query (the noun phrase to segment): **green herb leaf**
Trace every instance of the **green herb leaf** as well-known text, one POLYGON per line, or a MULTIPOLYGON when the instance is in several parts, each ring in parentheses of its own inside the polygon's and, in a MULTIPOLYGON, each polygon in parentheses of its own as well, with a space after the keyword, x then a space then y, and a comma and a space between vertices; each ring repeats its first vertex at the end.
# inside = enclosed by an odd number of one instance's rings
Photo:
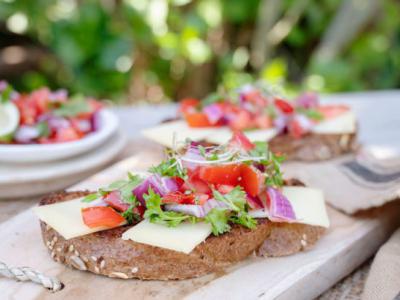
POLYGON ((152 173, 158 174, 162 176, 175 177, 179 177, 183 178, 186 176, 185 171, 180 168, 178 163, 176 159, 175 158, 171 158, 167 160, 160 163, 159 165, 151 167, 149 170, 152 173))
POLYGON ((98 193, 94 193, 90 194, 86 196, 82 199, 82 202, 88 203, 93 201, 101 197, 102 195, 98 193))
POLYGON ((205 221, 211 224, 212 228, 212 233, 217 236, 218 235, 222 234, 230 230, 230 225, 228 224, 229 218, 228 211, 225 209, 217 208, 213 208, 207 215, 205 218, 205 221))
POLYGON ((204 98, 201 102, 202 107, 204 107, 211 104, 221 102, 224 100, 222 96, 217 93, 211 93, 213 94, 209 94, 206 98, 204 98))
POLYGON ((62 103, 60 107, 59 108, 54 110, 54 114, 57 116, 62 117, 73 117, 81 113, 91 112, 90 111, 90 107, 88 103, 84 97, 80 95, 77 95, 69 100, 68 102, 62 103))
POLYGON ((41 137, 45 137, 45 138, 49 136, 50 134, 50 129, 47 122, 41 122, 37 124, 36 127, 37 128, 39 132, 39 136, 41 137))
POLYGON ((140 221, 140 215, 136 213, 133 212, 134 205, 131 205, 125 212, 121 213, 121 216, 127 220, 128 224, 130 224, 137 223, 135 222, 140 221))
POLYGON ((163 211, 161 207, 161 197, 157 194, 150 188, 147 194, 144 195, 144 200, 145 198, 147 208, 145 212, 144 217, 150 221, 151 223, 155 223, 165 225, 169 227, 176 227, 181 223, 186 220, 193 222, 194 218, 191 216, 180 213, 169 211, 163 211))
POLYGON ((303 114, 309 118, 313 120, 319 121, 324 119, 323 114, 318 111, 314 109, 312 109, 298 108, 297 111, 302 114, 303 114))
POLYGON ((11 95, 14 91, 13 87, 10 84, 6 83, 7 85, 4 90, 0 92, 0 103, 5 103, 9 101, 11 97, 11 95))

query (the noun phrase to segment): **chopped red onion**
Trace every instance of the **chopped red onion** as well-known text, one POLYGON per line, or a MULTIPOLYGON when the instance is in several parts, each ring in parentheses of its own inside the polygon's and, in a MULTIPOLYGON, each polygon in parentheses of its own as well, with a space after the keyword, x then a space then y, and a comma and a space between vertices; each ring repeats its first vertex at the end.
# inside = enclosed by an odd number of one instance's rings
POLYGON ((194 161, 192 160, 199 161, 204 161, 206 160, 201 154, 197 146, 196 147, 190 146, 188 150, 186 152, 181 158, 183 167, 188 169, 190 170, 194 170, 197 166, 197 164, 191 161, 194 161))
POLYGON ((208 119, 212 124, 216 124, 223 116, 224 114, 220 106, 215 103, 213 104, 211 104, 203 108, 204 113, 206 114, 208 119))
POLYGON ((214 208, 220 208, 225 209, 230 207, 225 203, 221 201, 218 201, 214 199, 209 199, 204 205, 203 203, 203 207, 206 215, 214 208))
POLYGON ((87 205, 90 207, 106 206, 108 206, 108 204, 104 201, 103 197, 101 197, 97 199, 92 201, 87 205))
POLYGON ((274 128, 275 127, 278 131, 279 132, 283 132, 287 126, 288 120, 289 120, 288 117, 282 114, 279 114, 273 121, 274 128))
POLYGON ((133 189, 132 193, 141 203, 144 207, 146 204, 143 195, 148 193, 150 188, 156 193, 160 195, 161 197, 169 193, 177 191, 179 189, 178 185, 174 179, 167 177, 162 177, 158 174, 153 174, 147 178, 139 185, 133 189))
POLYGON ((293 209, 288 199, 278 190, 268 186, 267 191, 270 201, 267 201, 265 209, 267 210, 270 221, 283 222, 288 222, 296 220, 296 217, 293 209))
POLYGON ((23 125, 19 127, 14 136, 15 141, 19 143, 29 143, 40 136, 40 132, 38 128, 37 128, 33 126, 23 125))
POLYGON ((247 201, 249 205, 252 209, 258 209, 263 208, 263 205, 259 197, 254 197, 248 194, 247 195, 247 201))
POLYGON ((64 89, 59 89, 59 90, 52 92, 50 92, 49 97, 50 102, 66 102, 68 98, 68 92, 64 89))
POLYGON ((98 131, 101 127, 102 126, 101 121, 100 111, 97 111, 93 113, 90 119, 91 125, 91 131, 98 131))
POLYGON ((164 206, 165 210, 169 211, 173 211, 182 213, 195 216, 201 218, 205 217, 206 214, 204 209, 203 206, 199 205, 179 204, 168 204, 164 206))
POLYGON ((295 100, 296 106, 306 108, 306 109, 313 108, 317 107, 319 105, 318 96, 316 93, 310 92, 306 92, 301 95, 295 100))
POLYGON ((314 125, 312 121, 304 115, 300 114, 296 114, 293 118, 294 118, 294 122, 295 120, 300 126, 303 130, 304 132, 308 132, 314 125))
POLYGON ((92 126, 90 121, 88 120, 82 119, 84 120, 77 120, 77 122, 76 123, 79 130, 84 133, 87 133, 92 131, 92 126))
POLYGON ((254 218, 267 218, 269 217, 267 211, 263 208, 259 209, 250 210, 248 213, 249 215, 250 216, 254 218))

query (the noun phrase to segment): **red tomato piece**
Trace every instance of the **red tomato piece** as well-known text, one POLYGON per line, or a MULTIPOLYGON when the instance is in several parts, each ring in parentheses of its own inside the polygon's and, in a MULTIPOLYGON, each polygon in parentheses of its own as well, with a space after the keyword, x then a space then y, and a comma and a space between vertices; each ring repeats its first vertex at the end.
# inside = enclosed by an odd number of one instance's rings
POLYGON ((139 217, 143 217, 143 216, 145 212, 145 207, 141 205, 139 205, 133 208, 133 212, 139 215, 141 216, 139 217))
POLYGON ((41 88, 31 93, 30 98, 30 99, 34 104, 38 112, 38 114, 42 114, 48 111, 49 109, 49 99, 50 93, 49 89, 45 88, 41 88))
POLYGON ((260 172, 255 168, 253 166, 249 166, 245 164, 241 164, 241 180, 239 184, 243 187, 243 188, 249 195, 254 197, 258 195, 262 189, 264 185, 264 177, 261 172, 260 172))
POLYGON ((199 174, 200 179, 210 184, 218 184, 231 185, 236 186, 240 180, 241 170, 240 164, 228 164, 224 165, 205 167, 201 167, 199 174))
POLYGON ((247 151, 248 151, 254 148, 255 146, 247 137, 245 134, 240 131, 235 131, 229 143, 233 146, 238 146, 247 151))
POLYGON ((66 128, 61 128, 57 130, 55 137, 56 142, 64 142, 73 141, 77 140, 81 138, 81 136, 74 128, 70 127, 66 128))
POLYGON ((274 102, 276 107, 280 109, 281 111, 282 112, 286 114, 290 114, 294 112, 294 107, 288 102, 282 99, 276 98, 274 102))
POLYGON ((191 98, 186 98, 182 100, 181 99, 179 106, 179 111, 182 113, 192 113, 196 112, 196 107, 198 107, 200 103, 201 102, 197 99, 191 98))
POLYGON ((323 118, 329 119, 334 118, 344 113, 349 111, 350 109, 348 106, 344 105, 325 105, 317 108, 317 110, 325 117, 323 118))
POLYGON ((120 214, 110 207, 106 207, 102 206, 103 207, 90 207, 82 209, 82 215, 83 221, 87 226, 91 228, 104 227, 111 228, 116 227, 122 224, 125 220, 120 214))
POLYGON ((185 118, 187 122, 190 127, 209 127, 214 125, 209 121, 209 120, 206 114, 199 112, 194 112, 196 113, 191 113, 185 114, 185 118))
POLYGON ((230 185, 219 185, 218 184, 217 189, 221 194, 227 194, 233 190, 234 188, 234 186, 230 185))
POLYGON ((290 133, 294 138, 298 139, 302 137, 306 132, 298 120, 294 119, 293 121, 292 119, 288 126, 288 129, 290 133))
POLYGON ((113 191, 108 194, 108 195, 104 197, 104 201, 110 206, 116 210, 122 212, 126 211, 130 206, 130 205, 122 201, 121 196, 119 191, 113 191))
POLYGON ((183 193, 184 192, 188 190, 192 190, 198 193, 209 194, 213 193, 212 192, 208 184, 200 178, 199 173, 199 168, 198 168, 192 172, 189 173, 189 177, 188 181, 183 184, 180 189, 183 193))
POLYGON ((252 118, 250 113, 248 111, 244 110, 239 110, 241 111, 237 112, 229 123, 229 125, 232 129, 237 130, 242 130, 250 128, 253 126, 252 118))
POLYGON ((202 205, 206 203, 210 197, 208 194, 196 193, 195 192, 195 197, 196 201, 195 202, 200 205, 202 205))
POLYGON ((255 122, 258 128, 264 129, 271 128, 273 126, 271 118, 267 115, 261 115, 257 117, 256 116, 255 122))
POLYGON ((167 203, 186 204, 195 204, 195 196, 193 193, 187 194, 183 193, 179 191, 175 191, 177 192, 172 192, 162 197, 162 203, 167 203))

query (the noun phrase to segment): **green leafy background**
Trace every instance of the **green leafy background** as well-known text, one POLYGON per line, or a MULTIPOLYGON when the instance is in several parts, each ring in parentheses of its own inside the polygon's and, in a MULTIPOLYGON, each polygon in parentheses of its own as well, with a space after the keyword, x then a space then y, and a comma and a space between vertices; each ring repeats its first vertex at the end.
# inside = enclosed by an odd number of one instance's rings
MULTIPOLYGON (((202 97, 217 89, 219 85, 231 88, 260 76, 273 84, 282 84, 290 93, 308 89, 324 92, 333 92, 398 88, 400 84, 400 24, 399 19, 400 3, 395 0, 378 1, 379 5, 345 46, 331 59, 317 59, 316 54, 318 48, 326 38, 332 22, 342 13, 341 9, 345 1, 333 0, 307 1, 282 0, 275 22, 284 21, 287 13, 302 1, 306 5, 297 15, 298 19, 281 42, 273 45, 261 65, 254 65, 251 60, 256 30, 263 32, 262 21, 265 16, 260 13, 263 4, 277 3, 277 1, 247 0, 112 0, 107 1, 49 0, 0 0, 0 76, 12 82, 19 89, 28 91, 43 85, 48 85, 52 88, 64 87, 71 91, 109 99, 121 103, 173 101, 186 96, 202 97), (15 55, 15 45, 24 51, 27 62, 23 60, 7 64, 15 55)), ((347 32, 343 31, 336 34, 338 38, 347 32)), ((350 18, 344 21, 352 26, 350 18)))

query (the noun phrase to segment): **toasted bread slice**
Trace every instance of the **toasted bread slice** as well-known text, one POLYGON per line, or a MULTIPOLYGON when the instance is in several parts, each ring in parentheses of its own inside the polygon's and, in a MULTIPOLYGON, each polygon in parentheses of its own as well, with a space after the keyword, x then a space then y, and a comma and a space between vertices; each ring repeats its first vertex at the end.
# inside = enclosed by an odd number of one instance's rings
POLYGON ((356 138, 356 133, 336 134, 320 134, 310 133, 299 139, 294 138, 288 134, 279 135, 273 138, 269 143, 270 150, 275 153, 280 153, 284 154, 287 160, 316 161, 328 160, 355 151, 357 147, 356 138))
MULTIPOLYGON (((84 271, 89 271, 100 275, 125 279, 134 278, 145 280, 171 280, 192 278, 218 271, 225 267, 242 260, 254 253, 261 256, 280 256, 289 255, 308 248, 315 244, 325 230, 321 227, 299 224, 273 223, 265 219, 259 219, 257 227, 252 230, 236 225, 232 226, 232 230, 220 236, 209 236, 206 241, 197 246, 191 253, 187 254, 122 239, 122 234, 132 226, 125 226, 66 240, 47 224, 41 222, 41 227, 43 239, 49 250, 53 259, 68 266, 84 271)), ((48 196, 41 201, 40 205, 50 204, 85 196, 89 192, 60 192, 48 196)), ((288 182, 292 185, 298 185, 298 182, 288 182)))

